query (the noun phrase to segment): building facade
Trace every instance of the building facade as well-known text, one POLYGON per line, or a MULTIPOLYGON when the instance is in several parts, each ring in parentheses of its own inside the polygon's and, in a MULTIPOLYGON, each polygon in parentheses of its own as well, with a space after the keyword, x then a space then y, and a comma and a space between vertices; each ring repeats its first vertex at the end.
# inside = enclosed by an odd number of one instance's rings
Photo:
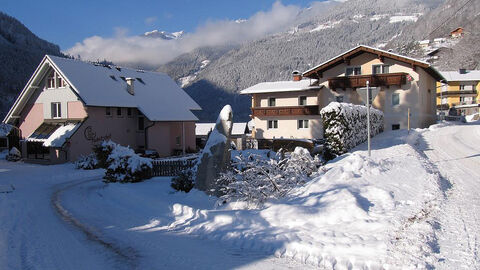
POLYGON ((457 71, 447 71, 441 72, 447 82, 437 82, 437 109, 445 114, 456 115, 468 115, 480 112, 480 70, 469 70, 461 69, 457 71))
POLYGON ((201 109, 171 78, 164 74, 90 63, 47 55, 42 61, 7 115, 3 122, 16 126, 20 131, 20 149, 24 158, 28 161, 43 163, 59 163, 76 160, 80 155, 85 155, 91 152, 94 145, 108 139, 139 151, 147 149, 157 150, 161 157, 184 151, 189 148, 195 149, 195 123, 197 119, 190 110, 201 109))
POLYGON ((248 94, 252 96, 252 117, 255 122, 255 130, 251 135, 258 139, 283 138, 308 139, 322 138, 323 130, 319 113, 321 109, 331 102, 345 102, 357 104, 364 104, 355 90, 365 86, 368 80, 371 87, 380 88, 379 94, 373 101, 373 107, 384 111, 385 126, 383 130, 406 129, 410 120, 410 128, 417 128, 427 127, 436 122, 436 96, 435 92, 436 82, 445 79, 428 63, 389 52, 361 45, 354 48, 319 65, 301 74, 294 75, 294 80, 289 82, 283 82, 261 83, 241 91, 242 94, 248 94), (410 109, 410 119, 407 114, 410 109))

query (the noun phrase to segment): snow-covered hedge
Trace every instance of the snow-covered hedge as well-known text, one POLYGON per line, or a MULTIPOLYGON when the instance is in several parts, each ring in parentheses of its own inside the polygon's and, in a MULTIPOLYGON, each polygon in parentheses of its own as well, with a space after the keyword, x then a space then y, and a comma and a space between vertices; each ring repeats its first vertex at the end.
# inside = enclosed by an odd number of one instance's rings
POLYGON ((132 150, 131 148, 122 146, 111 141, 104 141, 101 146, 105 149, 111 151, 106 159, 106 172, 104 178, 104 182, 138 182, 151 177, 151 170, 152 166, 151 159, 141 157, 132 150))
MULTIPOLYGON (((324 157, 328 160, 345 153, 349 150, 361 143, 367 140, 367 110, 366 106, 343 103, 333 102, 322 109, 320 113, 323 123, 325 143, 324 150, 324 157)), ((379 110, 371 108, 370 112, 371 128, 371 135, 373 136, 383 131, 384 120, 383 113, 379 110)))
POLYGON ((294 152, 285 157, 279 152, 275 158, 267 159, 261 156, 255 154, 241 155, 236 156, 236 160, 232 164, 231 170, 221 174, 217 181, 220 190, 224 195, 219 197, 218 204, 227 203, 233 201, 245 201, 252 206, 258 206, 270 198, 277 198, 282 197, 293 188, 303 184, 310 180, 311 176, 316 173, 321 163, 318 158, 312 158, 307 150, 298 146, 294 152))
POLYGON ((80 156, 78 160, 75 163, 75 167, 78 169, 91 170, 95 169, 99 167, 98 164, 99 163, 95 154, 94 155, 93 153, 86 156, 80 156))

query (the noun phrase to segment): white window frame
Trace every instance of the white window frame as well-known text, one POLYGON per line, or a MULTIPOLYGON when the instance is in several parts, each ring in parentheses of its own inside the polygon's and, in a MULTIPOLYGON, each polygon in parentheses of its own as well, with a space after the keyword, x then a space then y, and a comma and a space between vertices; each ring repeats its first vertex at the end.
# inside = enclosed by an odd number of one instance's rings
POLYGON ((372 74, 388 74, 390 69, 390 65, 382 64, 374 64, 376 65, 372 65, 372 74), (380 67, 380 73, 375 73, 374 71, 374 67, 380 67), (388 72, 386 72, 386 67, 388 70, 388 72))
POLYGON ((276 98, 274 97, 268 97, 267 102, 267 106, 270 107, 276 107, 276 98), (273 100, 274 105, 271 105, 270 100, 273 100))
POLYGON ((60 119, 62 117, 61 108, 61 102, 52 102, 51 105, 51 115, 52 119, 60 119), (52 109, 55 107, 55 110, 52 109))
POLYGON ((307 119, 300 119, 298 120, 297 121, 297 129, 308 129, 309 127, 309 120, 307 119))
POLYGON ((345 76, 353 76, 362 75, 362 71, 361 66, 348 66, 347 68, 346 66, 345 72, 345 76), (350 69, 352 70, 352 74, 348 74, 348 70, 350 69), (357 69, 359 69, 359 73, 357 75, 356 70, 357 69))
POLYGON ((267 120, 267 129, 278 129, 278 120, 267 120))
POLYGON ((399 106, 400 104, 400 93, 392 93, 391 102, 392 107, 395 106, 399 106), (398 96, 398 103, 394 104, 394 96, 398 96))

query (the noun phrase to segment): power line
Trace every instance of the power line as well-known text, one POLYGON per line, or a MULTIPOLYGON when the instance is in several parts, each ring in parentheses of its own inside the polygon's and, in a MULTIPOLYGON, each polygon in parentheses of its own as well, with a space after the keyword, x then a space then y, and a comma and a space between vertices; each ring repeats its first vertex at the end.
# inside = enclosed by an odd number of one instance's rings
POLYGON ((422 38, 423 41, 426 37, 430 37, 431 33, 432 34, 449 21, 454 18, 457 13, 473 0, 466 0, 468 1, 464 4, 458 9, 449 17, 442 23, 436 28, 427 35, 422 38))

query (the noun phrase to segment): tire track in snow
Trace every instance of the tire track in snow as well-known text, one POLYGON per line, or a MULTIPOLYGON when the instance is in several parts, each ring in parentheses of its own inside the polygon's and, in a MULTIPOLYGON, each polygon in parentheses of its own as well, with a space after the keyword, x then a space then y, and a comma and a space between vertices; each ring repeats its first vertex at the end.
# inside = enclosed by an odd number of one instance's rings
POLYGON ((67 223, 79 230, 86 235, 87 239, 99 244, 109 251, 121 262, 125 264, 127 269, 139 269, 139 264, 138 260, 140 257, 137 252, 131 247, 120 247, 114 242, 106 239, 77 219, 67 210, 61 205, 61 197, 62 193, 72 188, 89 182, 98 181, 98 177, 81 180, 76 180, 54 186, 54 190, 51 197, 51 202, 52 206, 62 219, 67 223))

